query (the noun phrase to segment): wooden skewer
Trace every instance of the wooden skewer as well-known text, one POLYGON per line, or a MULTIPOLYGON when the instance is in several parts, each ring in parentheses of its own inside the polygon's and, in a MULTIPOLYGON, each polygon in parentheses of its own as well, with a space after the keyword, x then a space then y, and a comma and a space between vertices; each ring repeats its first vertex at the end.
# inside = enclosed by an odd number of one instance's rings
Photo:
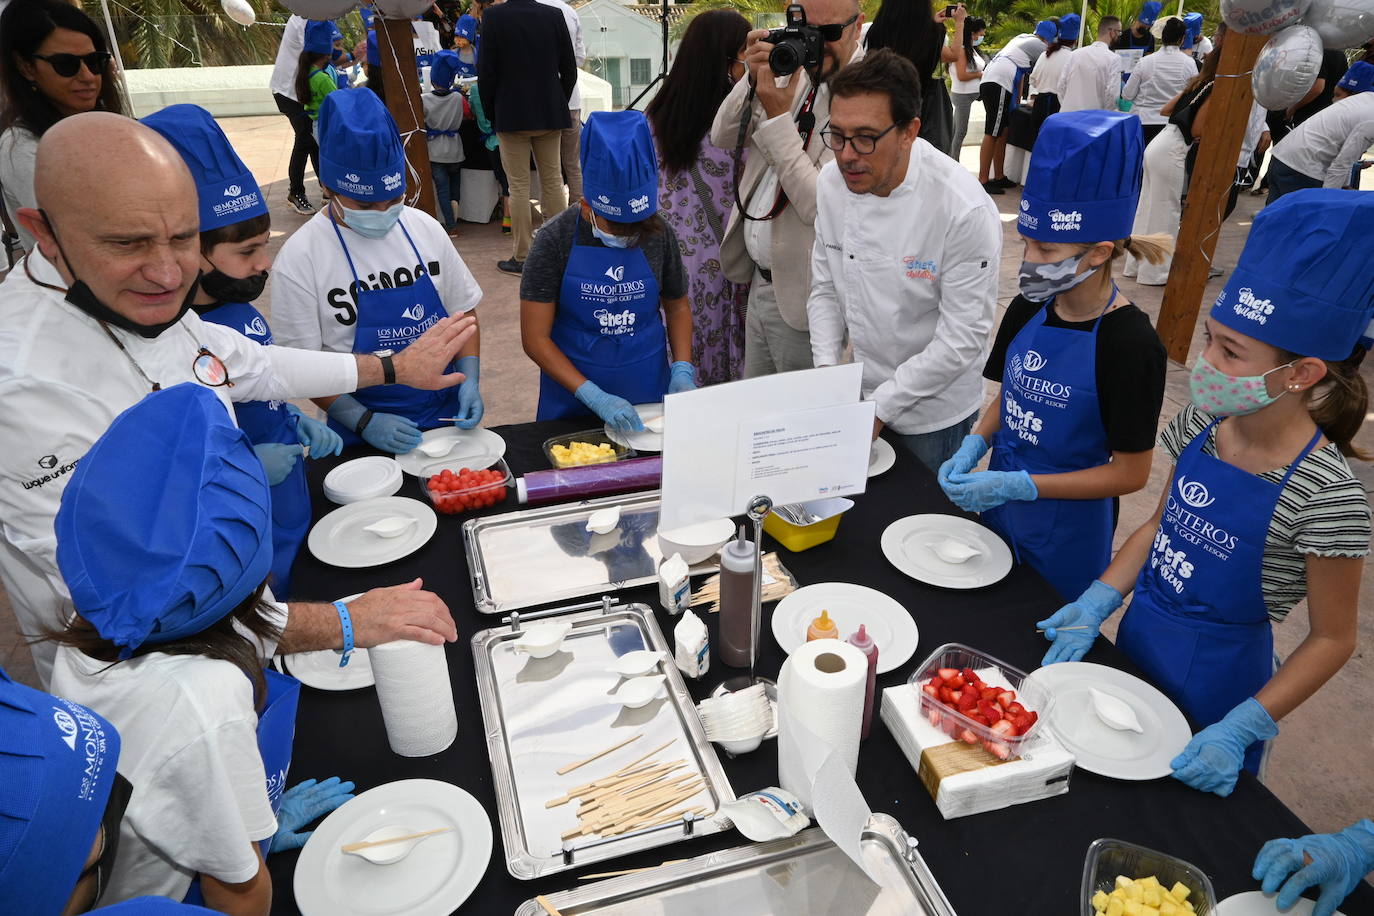
POLYGON ((633 781, 650 775, 667 767, 663 764, 640 767, 622 776, 611 776, 570 789, 566 794, 546 802, 546 808, 552 808, 567 803, 577 796, 585 799, 615 788, 627 781, 633 781))
MULTIPOLYGON (((680 764, 662 773, 656 775, 651 779, 637 784, 626 791, 608 789, 597 795, 589 798, 584 798, 582 805, 579 809, 578 816, 583 817, 586 813, 599 807, 606 807, 613 806, 626 800, 637 797, 653 790, 656 784, 668 778, 673 770, 679 769, 682 765, 680 764)), ((673 779, 663 785, 670 785, 679 779, 673 779)), ((688 778, 693 774, 685 774, 680 778, 688 778)))
MULTIPOLYGON (((680 798, 665 803, 638 817, 628 821, 619 823, 608 829, 601 831, 601 836, 606 837, 615 836, 635 830, 643 829, 679 818, 686 813, 688 809, 681 809, 675 814, 663 814, 666 810, 682 803, 685 799, 680 798)), ((699 809, 690 809, 694 811, 699 809)))
POLYGON ((564 775, 613 752, 627 745, 641 737, 641 734, 636 734, 614 745, 588 757, 580 761, 560 767, 555 771, 559 775, 564 775))
POLYGON ((654 870, 658 868, 679 864, 688 861, 688 859, 666 860, 656 866, 647 867, 608 872, 590 874, 579 876, 579 880, 589 880, 609 878, 641 873, 654 870))
POLYGON ((629 769, 653 756, 672 744, 678 739, 674 738, 664 743, 641 757, 621 768, 617 773, 622 772, 629 769))
POLYGON ((534 899, 545 911, 548 916, 562 916, 561 912, 549 902, 549 900, 543 895, 537 895, 534 899))
POLYGON ((637 818, 646 817, 689 799, 700 791, 705 783, 699 779, 696 783, 664 790, 660 793, 653 793, 638 800, 636 805, 610 812, 607 816, 594 822, 597 829, 593 831, 608 835, 607 831, 600 828, 610 828, 611 833, 622 832, 616 828, 637 818))
POLYGON ((351 843, 340 847, 342 852, 349 853, 402 841, 417 839, 448 832, 455 828, 447 826, 385 839, 351 843))

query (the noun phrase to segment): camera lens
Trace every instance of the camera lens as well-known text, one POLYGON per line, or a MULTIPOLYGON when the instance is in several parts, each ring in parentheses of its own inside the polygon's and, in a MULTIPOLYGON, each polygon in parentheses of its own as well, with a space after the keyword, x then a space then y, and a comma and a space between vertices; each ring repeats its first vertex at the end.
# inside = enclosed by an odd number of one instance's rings
POLYGON ((778 43, 769 54, 769 67, 777 76, 787 76, 796 71, 802 64, 804 49, 800 41, 793 39, 778 43))

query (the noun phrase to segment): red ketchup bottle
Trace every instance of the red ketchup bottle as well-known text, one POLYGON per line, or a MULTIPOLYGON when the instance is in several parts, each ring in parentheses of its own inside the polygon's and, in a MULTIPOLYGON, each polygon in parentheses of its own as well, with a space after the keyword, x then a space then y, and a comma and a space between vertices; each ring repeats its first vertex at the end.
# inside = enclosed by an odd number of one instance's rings
POLYGON ((865 739, 869 736, 874 708, 876 677, 879 652, 877 645, 868 634, 865 627, 862 623, 857 632, 849 637, 848 642, 865 654, 868 664, 868 670, 862 721, 861 739, 865 739))

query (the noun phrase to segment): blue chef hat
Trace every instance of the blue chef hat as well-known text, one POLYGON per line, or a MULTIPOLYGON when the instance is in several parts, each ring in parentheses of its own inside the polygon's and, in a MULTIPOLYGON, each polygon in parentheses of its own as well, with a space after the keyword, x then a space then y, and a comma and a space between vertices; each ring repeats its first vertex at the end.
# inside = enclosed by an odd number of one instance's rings
POLYGON ((88 708, 15 683, 0 669, 0 901, 5 901, 7 911, 18 913, 59 913, 69 898, 92 847, 109 798, 119 756, 120 740, 116 728, 88 708))
POLYGON ((1094 243, 1130 237, 1142 182, 1144 141, 1139 119, 1133 115, 1096 109, 1053 114, 1044 122, 1034 146, 1021 201, 1018 229, 1026 237, 1048 242, 1094 243))
POLYGON ((91 911, 99 914, 111 916, 198 916, 204 914, 215 916, 216 912, 196 905, 177 902, 165 897, 155 896, 143 896, 91 911))
POLYGON ((1137 21, 1147 26, 1153 26, 1162 9, 1162 3, 1155 0, 1151 0, 1143 4, 1140 12, 1137 17, 1137 21))
POLYGON ((1080 35, 1081 29, 1081 17, 1077 14, 1068 14, 1059 18, 1058 34, 1059 40, 1068 41, 1076 41, 1080 35))
POLYGON ((1185 38, 1181 48, 1188 51, 1199 41, 1202 35, 1204 21, 1202 13, 1197 12, 1189 12, 1184 15, 1183 19, 1185 27, 1185 38))
POLYGON ((265 473, 246 436, 234 425, 222 402, 207 388, 190 382, 151 394, 119 415, 79 462, 63 494, 55 523, 58 565, 78 613, 126 654, 144 643, 164 643, 201 632, 230 613, 267 579, 273 555, 271 505, 265 473))
POLYGON ((188 166, 197 187, 200 211, 200 231, 205 232, 268 214, 268 208, 252 174, 239 158, 230 142, 209 112, 195 104, 176 104, 143 118, 142 123, 156 131, 172 144, 188 166))
POLYGON ((406 182, 406 163, 404 150, 395 121, 375 93, 360 88, 328 93, 321 104, 318 122, 321 181, 327 188, 352 198, 367 201, 389 200, 404 194, 406 182))
POLYGON ((1374 64, 1366 61, 1358 61, 1352 64, 1337 84, 1339 88, 1343 89, 1352 94, 1374 90, 1374 64))
POLYGON ((434 89, 450 89, 461 64, 457 52, 450 50, 441 50, 434 55, 430 70, 430 80, 434 89))
POLYGON ((312 54, 331 54, 334 46, 337 30, 333 22, 328 20, 309 20, 305 26, 303 51, 312 54))
POLYGON ((585 123, 580 154, 585 198, 592 209, 611 221, 629 223, 645 220, 657 212, 658 170, 656 153, 647 120, 641 112, 633 110, 615 112, 600 111, 592 114, 585 123))
POLYGON ((465 14, 457 20, 455 28, 455 36, 464 38, 475 46, 477 42, 477 22, 476 18, 469 14, 465 14))
POLYGON ((1051 43, 1055 41, 1058 34, 1058 26, 1053 22, 1049 20, 1042 20, 1036 23, 1034 30, 1034 34, 1046 42, 1051 43))
POLYGON ((1233 329, 1287 351, 1324 359, 1343 360, 1350 356, 1369 324, 1374 307, 1374 264, 1368 256, 1368 227, 1374 224, 1374 193, 1328 189, 1306 189, 1286 195, 1262 210, 1255 218, 1238 263, 1210 311, 1211 318, 1233 329))

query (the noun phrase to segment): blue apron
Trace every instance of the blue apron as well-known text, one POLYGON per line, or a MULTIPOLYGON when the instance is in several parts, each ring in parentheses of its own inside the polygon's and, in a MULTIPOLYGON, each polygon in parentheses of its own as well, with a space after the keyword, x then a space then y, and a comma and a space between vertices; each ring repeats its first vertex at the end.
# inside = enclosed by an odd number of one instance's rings
MULTIPOLYGON (((1096 353, 1101 314, 1088 331, 1046 325, 1052 299, 1018 332, 1008 348, 1002 382, 1000 427, 993 437, 990 470, 1049 474, 1070 472, 1103 465, 1112 459, 1099 407, 1096 373, 1096 353)), ((1010 543, 1019 561, 1032 565, 1067 601, 1079 596, 1110 563, 1116 512, 1115 499, 1038 499, 1030 502, 1014 501, 984 512, 981 519, 1010 543)), ((1103 315, 1117 296, 1115 287, 1103 315)))
MULTIPOLYGON (((271 585, 275 598, 285 601, 290 597, 291 570, 311 523, 311 505, 303 460, 298 460, 285 479, 271 488, 274 554, 271 585)), ((280 401, 234 402, 235 421, 254 445, 268 443, 300 444, 296 416, 280 401)), ((249 303, 225 303, 201 315, 203 320, 228 327, 265 346, 273 344, 272 333, 261 313, 249 303)))
MULTIPOLYGON (((1272 632, 1261 584, 1262 561, 1267 534, 1283 487, 1322 435, 1319 429, 1277 485, 1205 453, 1203 447, 1217 423, 1214 419, 1180 454, 1148 562, 1138 577, 1132 602, 1120 625, 1117 644, 1161 690, 1203 728, 1217 722, 1242 701, 1255 695, 1272 677, 1274 657, 1272 632)), ((1245 755, 1245 768, 1257 774, 1264 743, 1256 742, 1245 755)))
MULTIPOLYGON (((660 315, 659 284, 639 246, 624 249, 578 244, 579 216, 571 253, 562 280, 551 339, 580 372, 605 391, 635 404, 661 402, 667 391, 670 374, 665 326, 660 315)), ((537 420, 592 416, 591 412, 558 382, 541 373, 537 420)))
MULTIPOLYGON (((414 284, 380 289, 370 289, 360 281, 346 243, 331 210, 330 219, 354 278, 357 317, 352 353, 399 352, 448 314, 427 270, 418 266, 414 284)), ((392 384, 359 389, 351 395, 367 408, 378 413, 389 413, 408 417, 423 431, 443 425, 439 418, 456 416, 459 409, 459 385, 440 391, 428 391, 392 384)), ((362 442, 355 432, 330 419, 329 426, 341 435, 346 446, 362 442)), ((396 224, 410 244, 419 266, 425 263, 401 221, 396 224)))
MULTIPOLYGON (((266 701, 263 709, 259 714, 259 723, 256 732, 258 749, 263 762, 269 801, 274 816, 278 813, 291 761, 294 730, 300 690, 300 681, 268 668, 264 670, 266 686, 266 701)), ((181 902, 205 906, 198 874, 181 902)), ((264 856, 269 853, 272 837, 259 842, 264 856)))

